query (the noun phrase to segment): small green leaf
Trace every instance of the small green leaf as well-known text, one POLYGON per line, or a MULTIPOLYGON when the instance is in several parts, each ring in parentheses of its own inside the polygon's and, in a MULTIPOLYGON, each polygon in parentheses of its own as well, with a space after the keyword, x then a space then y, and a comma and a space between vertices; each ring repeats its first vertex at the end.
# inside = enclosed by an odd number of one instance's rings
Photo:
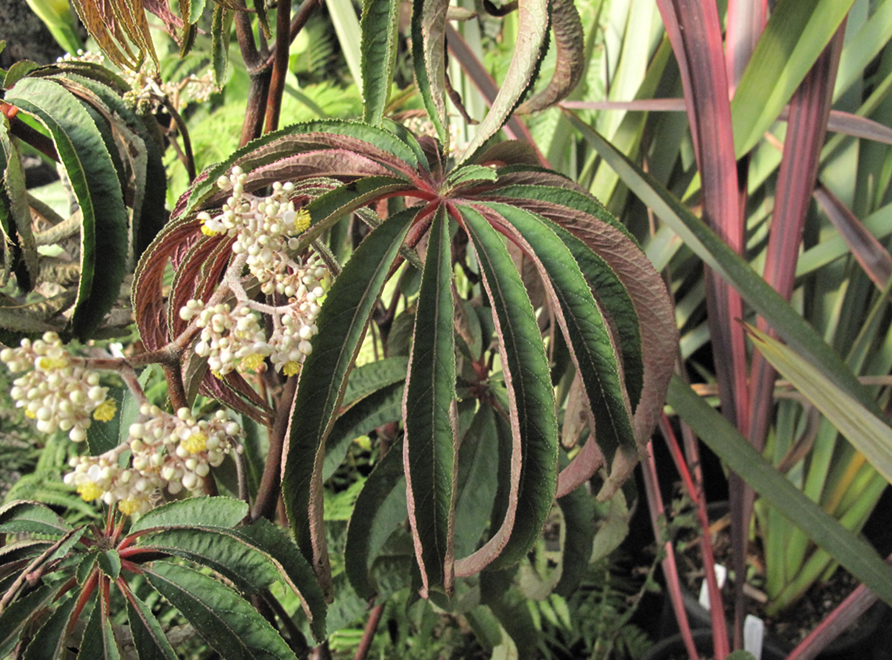
POLYGON ((498 180, 498 173, 494 168, 480 165, 466 165, 456 169, 449 173, 446 182, 448 186, 454 189, 472 185, 477 183, 494 182, 498 180))
POLYGON ((67 173, 83 216, 81 236, 81 276, 71 326, 72 333, 83 339, 96 329, 118 298, 126 264, 128 218, 114 165, 100 133, 89 114, 73 95, 55 82, 37 78, 25 78, 6 94, 6 101, 35 116, 48 128, 67 173))
POLYGON ((360 25, 362 33, 361 52, 362 87, 364 100, 364 121, 376 126, 381 126, 392 80, 397 49, 400 9, 402 4, 400 0, 364 0, 362 17, 360 25))
POLYGON ((104 574, 113 580, 119 578, 121 567, 121 559, 116 549, 112 549, 97 554, 97 560, 99 565, 104 574))
POLYGON ((267 620, 252 606, 231 589, 216 580, 190 568, 166 562, 156 562, 146 572, 149 583, 177 608, 202 637, 224 658, 250 660, 296 660, 294 653, 267 620))
POLYGON ((139 415, 140 404, 133 395, 128 388, 111 387, 108 392, 107 397, 116 403, 115 416, 107 422, 94 421, 87 430, 87 442, 92 456, 98 456, 129 441, 129 429, 131 424, 135 423, 139 415))
POLYGON ((144 514, 130 526, 130 534, 153 528, 169 528, 199 526, 207 528, 220 528, 229 529, 234 527, 245 518, 248 512, 248 505, 242 501, 224 497, 210 497, 208 498, 192 498, 171 502, 156 508, 144 514))
POLYGON ((432 225, 415 318, 414 336, 425 338, 413 344, 403 406, 405 428, 404 455, 409 517, 415 543, 415 551, 423 583, 422 596, 426 597, 430 587, 443 587, 449 595, 453 586, 452 565, 454 558, 454 508, 456 469, 455 460, 457 425, 455 405, 455 371, 454 312, 449 224, 442 205, 432 225))
POLYGON ((70 532, 73 528, 59 516, 48 507, 38 502, 24 501, 13 501, 0 508, 0 533, 16 534, 21 533, 44 534, 57 536, 70 532))

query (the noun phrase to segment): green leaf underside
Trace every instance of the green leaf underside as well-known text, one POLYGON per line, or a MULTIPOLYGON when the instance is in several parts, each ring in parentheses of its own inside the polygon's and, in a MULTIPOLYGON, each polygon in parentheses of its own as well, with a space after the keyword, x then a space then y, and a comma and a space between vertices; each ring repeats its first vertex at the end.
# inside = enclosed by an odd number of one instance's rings
POLYGON ((256 139, 232 154, 229 158, 210 169, 205 180, 194 187, 190 194, 184 213, 192 213, 200 203, 216 190, 216 182, 219 177, 228 173, 234 164, 239 164, 246 172, 275 161, 294 152, 292 142, 299 141, 301 136, 317 133, 333 141, 339 136, 351 137, 362 141, 393 156, 395 160, 403 161, 407 168, 415 168, 419 164, 415 153, 410 147, 391 132, 364 124, 338 120, 321 120, 313 122, 296 124, 256 139))
POLYGON ((115 169, 99 132, 89 115, 72 94, 53 81, 27 77, 6 94, 6 100, 39 119, 49 130, 83 214, 81 237, 81 273, 77 299, 71 322, 72 332, 83 339, 96 328, 118 298, 126 264, 128 233, 128 217, 115 169))
POLYGON ((514 226, 526 241, 534 259, 538 261, 550 281, 558 300, 573 358, 585 384, 590 406, 595 419, 595 432, 599 443, 604 445, 609 459, 618 444, 633 449, 637 447, 631 416, 620 375, 618 356, 605 321, 587 283, 569 250, 556 234, 534 216, 523 210, 506 205, 492 203, 488 205, 514 226))
POLYGON ((362 86, 364 101, 364 121, 376 126, 381 125, 393 75, 399 33, 398 31, 401 2, 397 0, 364 0, 361 24, 362 35, 361 54, 362 86))
POLYGON ((171 502, 158 507, 144 514, 131 525, 130 533, 156 528, 168 528, 197 526, 209 528, 218 528, 229 529, 237 525, 248 514, 248 505, 242 501, 224 497, 214 497, 210 498, 193 498, 171 502))
POLYGON ((301 383, 310 385, 298 388, 293 406, 285 456, 282 485, 286 508, 298 545, 306 558, 312 562, 317 575, 327 572, 323 535, 321 530, 322 510, 321 478, 325 443, 346 385, 346 379, 361 345, 368 321, 405 236, 419 209, 412 208, 394 215, 369 234, 356 250, 331 288, 317 320, 318 333, 314 340, 314 349, 302 368, 301 383))
POLYGON ((71 531, 72 527, 48 507, 38 502, 24 501, 13 501, 0 508, 0 533, 13 534, 21 533, 44 534, 57 536, 71 531))
POLYGON ((453 324, 452 266, 448 220, 441 205, 432 226, 415 317, 414 337, 425 339, 413 342, 404 402, 405 439, 403 444, 409 516, 425 594, 429 588, 443 586, 448 594, 452 587, 454 489, 455 475, 455 350, 453 324))
POLYGON ((166 562, 156 562, 146 572, 149 583, 183 614, 205 641, 225 658, 236 658, 248 660, 287 660, 297 658, 287 644, 255 608, 231 589, 214 579, 190 568, 166 562))
POLYGON ((348 526, 345 553, 345 570, 351 584, 360 598, 371 599, 376 595, 377 587, 370 579, 369 570, 381 547, 397 526, 405 520, 407 514, 406 489, 402 487, 404 475, 401 444, 394 444, 374 468, 356 500, 348 526))
POLYGON ((757 492, 833 557, 854 576, 888 604, 892 605, 892 570, 866 541, 848 531, 834 518, 824 511, 763 458, 734 427, 675 375, 670 383, 667 401, 712 451, 757 492))
POLYGON ((460 206, 462 218, 481 267, 485 287, 490 300, 499 340, 511 419, 512 447, 509 506, 501 527, 485 545, 471 556, 456 563, 456 575, 473 574, 489 563, 495 569, 510 565, 523 557, 538 537, 551 506, 556 486, 558 453, 557 426, 549 368, 536 318, 522 281, 500 236, 478 212, 468 206, 460 206))
POLYGON ((176 660, 177 656, 165 635, 159 622, 147 604, 131 593, 127 599, 127 611, 134 647, 138 648, 139 660, 176 660))

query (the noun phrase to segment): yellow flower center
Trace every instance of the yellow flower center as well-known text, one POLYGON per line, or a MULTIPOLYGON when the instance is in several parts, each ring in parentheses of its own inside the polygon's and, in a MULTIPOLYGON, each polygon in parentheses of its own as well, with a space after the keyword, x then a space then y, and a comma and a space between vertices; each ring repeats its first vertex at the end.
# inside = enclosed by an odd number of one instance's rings
POLYGON ((221 380, 224 378, 223 374, 218 371, 216 371, 212 370, 211 372, 214 377, 219 380, 221 380))
POLYGON ((201 232, 205 235, 209 237, 217 236, 219 232, 213 230, 206 225, 207 224, 202 223, 201 228, 201 232))
POLYGON ((68 360, 64 358, 58 358, 54 359, 49 357, 43 357, 38 360, 38 365, 40 369, 44 370, 61 369, 68 366, 68 360))
POLYGON ((260 368, 264 361, 264 355, 257 353, 248 356, 243 359, 240 364, 240 371, 254 370, 255 371, 260 368))
POLYGON ((311 218, 309 212, 302 208, 295 216, 294 225, 295 232, 299 234, 305 231, 310 225, 311 218))
POLYGON ((112 399, 105 399, 96 409, 93 413, 93 418, 98 421, 105 422, 112 420, 114 418, 116 411, 116 402, 112 399))
POLYGON ((77 487, 77 491, 84 501, 91 501, 100 498, 103 494, 103 489, 94 482, 85 482, 77 487))
POLYGON ((202 432, 196 432, 180 443, 182 447, 183 447, 192 454, 194 454, 205 450, 207 446, 206 442, 208 437, 202 432))
POLYGON ((131 515, 141 510, 141 502, 138 500, 133 498, 129 498, 118 502, 118 509, 125 515, 131 515))
POLYGON ((288 361, 284 366, 283 372, 287 376, 292 376, 296 375, 300 372, 301 366, 300 362, 292 361, 288 361))
POLYGON ((36 413, 29 409, 26 409, 24 412, 25 416, 31 419, 36 419, 36 413))

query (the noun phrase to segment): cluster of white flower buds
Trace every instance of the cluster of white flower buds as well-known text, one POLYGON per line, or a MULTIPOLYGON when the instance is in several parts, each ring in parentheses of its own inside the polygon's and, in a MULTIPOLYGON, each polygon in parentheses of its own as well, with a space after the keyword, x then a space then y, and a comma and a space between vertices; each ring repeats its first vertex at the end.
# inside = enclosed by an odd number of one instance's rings
POLYGON ((206 212, 199 213, 203 233, 210 236, 223 233, 235 239, 231 248, 235 254, 243 256, 252 275, 257 279, 264 294, 285 296, 287 303, 276 308, 242 300, 233 309, 223 303, 206 307, 201 301, 191 300, 179 310, 181 318, 194 321, 203 330, 195 349, 197 354, 206 357, 213 373, 223 376, 238 366, 241 370, 261 368, 267 355, 276 369, 288 375, 295 375, 312 348, 310 341, 318 332, 316 321, 329 272, 320 256, 310 250, 303 259, 290 256, 299 244, 295 237, 309 227, 309 215, 304 209, 297 210, 291 198, 295 192, 293 184, 275 182, 270 197, 257 197, 245 192, 246 174, 236 165, 229 176, 221 176, 217 183, 219 188, 233 192, 215 217, 206 212), (267 340, 252 310, 271 315, 273 330, 267 340))
POLYGON ((155 406, 144 403, 140 410, 141 420, 131 425, 129 431, 130 441, 100 456, 82 456, 71 459, 70 465, 75 470, 65 476, 65 483, 75 487, 84 500, 102 499, 108 505, 116 504, 121 512, 128 515, 144 512, 151 508, 153 495, 162 488, 174 495, 182 491, 196 492, 201 490, 211 467, 219 467, 227 453, 243 451, 239 441, 244 435, 238 423, 227 418, 225 411, 218 411, 211 420, 198 420, 188 408, 181 408, 176 416, 165 413, 155 406), (119 459, 122 453, 129 449, 131 453, 131 466, 121 466, 119 459))
POLYGON ((58 335, 53 332, 46 332, 42 338, 33 342, 23 338, 19 349, 5 348, 0 352, 0 358, 14 374, 23 371, 29 372, 15 380, 10 393, 17 407, 23 407, 26 416, 35 420, 38 430, 45 433, 52 433, 59 429, 68 433, 71 441, 82 442, 91 423, 91 417, 101 421, 108 421, 115 415, 115 401, 107 398, 107 388, 100 386, 100 378, 98 373, 77 364, 64 348, 58 335))
POLYGON ((199 339, 194 349, 197 355, 208 358, 208 364, 213 373, 221 377, 232 371, 241 362, 245 368, 256 368, 270 352, 265 334, 261 328, 256 314, 245 304, 237 305, 234 311, 230 309, 230 305, 222 303, 207 307, 199 300, 189 300, 180 311, 180 317, 187 321, 197 317, 197 326, 202 329, 199 339))

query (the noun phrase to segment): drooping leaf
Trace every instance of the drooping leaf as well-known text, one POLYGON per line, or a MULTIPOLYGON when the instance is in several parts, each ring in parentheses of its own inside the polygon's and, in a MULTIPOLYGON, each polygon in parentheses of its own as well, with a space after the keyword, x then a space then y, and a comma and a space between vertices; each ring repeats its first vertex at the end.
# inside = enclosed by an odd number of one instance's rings
POLYGON ((415 319, 414 335, 425 340, 413 342, 403 406, 405 437, 403 445, 409 517, 423 585, 422 596, 426 597, 430 588, 442 586, 448 595, 452 592, 453 580, 454 542, 453 535, 456 469, 455 461, 457 425, 455 405, 455 356, 452 269, 449 229, 444 207, 440 207, 432 226, 415 319))
POLYGON ((71 331, 76 337, 86 338, 100 323, 117 299, 125 269, 127 253, 127 216, 117 175, 100 133, 87 112, 70 92, 54 82, 37 78, 26 78, 6 94, 6 101, 35 116, 48 128, 67 173, 83 216, 81 235, 81 270, 77 301, 71 321, 71 331))
POLYGON ((263 660, 283 660, 296 659, 294 653, 266 619, 251 605, 232 590, 216 580, 190 568, 166 562, 155 562, 150 569, 145 570, 149 583, 177 608, 209 645, 226 659, 263 660))
POLYGON ((52 535, 57 536, 70 532, 73 528, 64 520, 47 506, 38 502, 26 501, 13 501, 0 508, 0 533, 13 534, 23 533, 52 535))
POLYGON ((322 501, 321 482, 325 440, 334 422, 334 414, 342 398, 348 373, 359 350, 369 318, 405 235, 418 212, 418 208, 412 208, 391 217, 366 237, 331 287, 317 321, 319 332, 314 341, 312 354, 305 361, 294 403, 286 442, 282 484, 286 508, 298 545, 306 558, 311 561, 317 574, 322 577, 324 590, 329 570, 322 521, 322 501))
POLYGON ((364 0, 363 11, 360 25, 362 33, 361 53, 362 84, 364 103, 364 121, 377 126, 381 126, 392 80, 399 36, 398 30, 401 4, 400 0, 364 0))
POLYGON ((508 388, 508 400, 513 443, 510 476, 510 503, 501 527, 482 548, 469 557, 456 562, 456 576, 472 574, 495 561, 493 568, 504 567, 519 560, 537 539, 554 498, 557 476, 558 441, 550 374, 541 336, 532 307, 519 274, 499 236, 483 216, 467 205, 460 208, 465 227, 481 266, 484 285, 493 309, 505 382, 508 388))
POLYGON ((556 56, 555 68, 552 78, 546 87, 530 99, 522 103, 517 109, 517 113, 529 113, 543 110, 566 98, 580 82, 585 71, 585 38, 580 17, 573 0, 553 0, 551 4, 551 25, 556 56))
POLYGON ((554 593, 566 597, 573 593, 579 585, 589 565, 595 534, 595 527, 593 523, 594 513, 592 498, 584 484, 557 500, 563 516, 561 567, 560 578, 554 589, 554 593))
POLYGON ((130 526, 130 534, 154 528, 170 528, 196 526, 215 528, 231 529, 244 519, 248 512, 248 505, 242 501, 224 497, 213 497, 209 498, 191 498, 168 503, 151 510, 143 515, 130 526))
POLYGON ((446 15, 449 5, 448 0, 413 0, 412 35, 413 60, 416 82, 431 121, 434 125, 440 142, 444 145, 448 144, 448 124, 446 100, 446 82, 445 41, 446 15))
POLYGON ((24 170, 21 163, 19 151, 16 145, 5 131, 0 131, 0 180, 4 184, 0 191, 0 232, 4 241, 5 270, 13 270, 17 273, 19 286, 25 290, 29 290, 36 284, 38 273, 37 253, 31 225, 31 215, 28 203, 24 170))
POLYGON ((472 159, 484 145, 504 124, 518 104, 523 94, 531 84, 533 75, 538 68, 549 23, 548 0, 518 0, 518 34, 513 56, 498 94, 485 118, 480 122, 475 136, 465 150, 462 163, 472 159))
POLYGON ((351 585, 362 598, 370 599, 375 596, 378 587, 369 579, 369 569, 385 541, 407 517, 406 490, 402 486, 404 476, 401 445, 395 444, 384 456, 369 476, 355 503, 348 527, 345 551, 345 569, 351 585))
POLYGON ((228 52, 230 28, 232 20, 233 11, 218 3, 214 7, 211 32, 212 36, 212 53, 214 77, 214 82, 217 87, 222 87, 225 81, 225 77, 228 60, 228 52))

